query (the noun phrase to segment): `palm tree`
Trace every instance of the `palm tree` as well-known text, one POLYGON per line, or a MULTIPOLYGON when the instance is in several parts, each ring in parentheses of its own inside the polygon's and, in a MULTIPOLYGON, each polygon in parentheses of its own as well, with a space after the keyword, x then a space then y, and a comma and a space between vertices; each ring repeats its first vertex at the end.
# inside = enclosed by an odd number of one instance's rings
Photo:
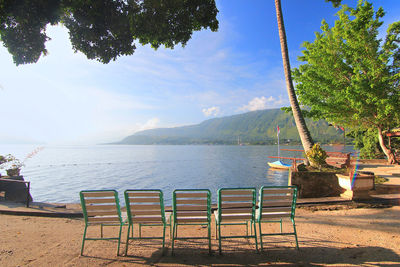
POLYGON ((281 0, 275 0, 276 13, 277 17, 281 49, 285 76, 287 90, 293 114, 298 132, 305 152, 311 149, 314 143, 312 139, 311 135, 307 127, 299 105, 295 92, 291 75, 290 64, 288 52, 287 42, 284 24, 282 13, 281 4, 281 0))

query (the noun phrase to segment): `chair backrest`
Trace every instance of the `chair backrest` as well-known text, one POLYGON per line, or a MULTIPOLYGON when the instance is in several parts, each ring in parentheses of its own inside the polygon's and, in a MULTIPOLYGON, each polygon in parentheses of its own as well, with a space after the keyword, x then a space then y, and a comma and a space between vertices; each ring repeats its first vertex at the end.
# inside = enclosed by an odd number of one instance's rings
POLYGON ((222 188, 218 190, 218 218, 219 222, 225 221, 240 220, 254 220, 255 216, 256 188, 222 188))
POLYGON ((258 212, 258 220, 267 219, 281 218, 286 217, 294 218, 295 214, 295 209, 297 197, 297 186, 264 186, 260 188, 259 195, 259 206, 260 212, 258 212))
POLYGON ((178 189, 173 191, 173 213, 174 221, 178 223, 183 223, 200 222, 209 223, 211 220, 211 194, 210 190, 206 189, 178 189))
POLYGON ((128 220, 130 224, 137 223, 161 223, 165 224, 166 221, 165 216, 163 194, 161 190, 155 189, 150 189, 146 190, 125 190, 124 194, 127 211, 128 220))
POLYGON ((80 192, 80 196, 82 209, 84 215, 85 223, 88 224, 122 224, 122 221, 120 208, 118 195, 117 191, 113 190, 86 190, 80 192))

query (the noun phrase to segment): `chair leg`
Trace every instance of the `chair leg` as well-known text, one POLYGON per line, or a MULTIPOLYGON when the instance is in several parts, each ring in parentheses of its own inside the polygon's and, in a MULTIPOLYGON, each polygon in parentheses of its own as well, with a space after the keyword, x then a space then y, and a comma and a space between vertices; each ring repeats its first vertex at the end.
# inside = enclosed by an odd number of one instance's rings
POLYGON ((141 238, 141 226, 142 226, 139 222, 139 238, 141 238))
POLYGON ((169 221, 170 233, 170 237, 172 237, 172 214, 171 212, 169 221))
POLYGON ((294 232, 296 244, 296 248, 299 249, 298 242, 297 233, 295 225, 295 222, 293 218, 292 221, 294 232))
POLYGON ((215 222, 215 239, 217 240, 218 239, 217 226, 218 224, 216 219, 215 222))
POLYGON ((176 225, 174 221, 173 228, 172 240, 171 249, 171 255, 174 255, 174 249, 175 235, 175 231, 176 225))
POLYGON ((126 241, 125 254, 126 257, 127 255, 128 248, 129 242, 129 236, 131 228, 131 224, 129 224, 128 229, 126 241))
POLYGON ((211 224, 209 221, 208 226, 208 233, 209 247, 209 254, 211 255, 212 250, 211 249, 211 224))
POLYGON ((82 245, 81 250, 81 255, 80 253, 81 257, 83 255, 84 245, 86 239, 87 225, 85 225, 85 227, 83 235, 82 245))
POLYGON ((282 219, 280 219, 280 232, 282 233, 283 232, 282 229, 282 219))
POLYGON ((167 225, 163 224, 163 233, 162 248, 162 255, 164 255, 165 241, 165 234, 166 226, 167 225))
POLYGON ((119 256, 120 246, 121 237, 122 231, 122 225, 124 224, 121 224, 120 227, 118 241, 117 252, 117 256, 119 256))
POLYGON ((218 224, 218 230, 219 244, 219 254, 222 254, 221 241, 221 226, 222 225, 218 224))
POLYGON ((260 242, 261 251, 263 251, 263 245, 262 234, 261 225, 261 221, 257 222, 259 223, 259 228, 260 242))
POLYGON ((251 222, 254 228, 254 234, 256 249, 256 251, 259 252, 258 247, 257 236, 256 229, 256 225, 254 221, 251 222))
POLYGON ((103 238, 103 224, 101 224, 101 238, 103 238))

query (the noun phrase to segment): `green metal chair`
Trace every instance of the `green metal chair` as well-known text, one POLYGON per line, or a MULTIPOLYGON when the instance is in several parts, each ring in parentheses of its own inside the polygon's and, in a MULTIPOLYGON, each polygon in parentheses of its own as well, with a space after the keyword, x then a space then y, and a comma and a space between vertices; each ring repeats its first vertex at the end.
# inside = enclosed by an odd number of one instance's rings
POLYGON ((210 190, 206 189, 178 189, 173 191, 173 223, 172 246, 172 256, 174 253, 174 246, 175 240, 196 239, 209 239, 209 252, 211 255, 211 194, 210 190), (207 225, 208 229, 208 237, 178 237, 177 233, 178 225, 207 225))
POLYGON ((221 245, 222 239, 235 238, 254 238, 255 240, 256 251, 258 251, 257 239, 255 222, 256 192, 256 188, 222 188, 218 190, 218 209, 214 212, 216 223, 216 237, 218 237, 219 243, 219 253, 222 253, 221 245), (223 236, 221 233, 221 225, 246 225, 246 235, 240 236, 223 236), (254 227, 254 235, 248 233, 248 225, 249 221, 251 227, 254 227))
POLYGON ((80 196, 81 204, 85 222, 85 226, 82 243, 81 251, 81 255, 83 255, 84 245, 86 240, 110 240, 114 239, 118 240, 117 255, 119 255, 120 242, 123 223, 121 216, 118 194, 116 190, 87 190, 80 192, 80 196), (103 237, 103 226, 119 226, 119 233, 118 237, 109 237, 107 238, 103 237), (94 225, 100 225, 101 234, 100 238, 87 238, 86 235, 88 227, 94 225))
POLYGON ((164 255, 165 239, 165 231, 167 226, 170 226, 169 222, 169 218, 165 215, 163 195, 162 191, 157 189, 144 189, 142 190, 125 190, 124 194, 128 219, 128 228, 126 244, 125 255, 127 255, 128 247, 130 239, 162 239, 162 252, 164 255), (163 226, 162 237, 142 237, 141 230, 143 226, 163 226), (137 237, 133 237, 133 228, 134 224, 138 224, 139 232, 137 237), (129 236, 132 229, 132 237, 129 236))
POLYGON ((259 227, 261 250, 263 249, 263 243, 262 236, 285 235, 294 235, 297 249, 299 249, 294 217, 295 217, 295 212, 297 196, 297 186, 264 186, 260 188, 259 195, 259 208, 256 213, 256 222, 258 223, 259 227), (263 234, 261 224, 263 223, 280 223, 280 233, 275 233, 263 234), (289 218, 293 225, 293 232, 282 233, 282 222, 284 218, 289 218))

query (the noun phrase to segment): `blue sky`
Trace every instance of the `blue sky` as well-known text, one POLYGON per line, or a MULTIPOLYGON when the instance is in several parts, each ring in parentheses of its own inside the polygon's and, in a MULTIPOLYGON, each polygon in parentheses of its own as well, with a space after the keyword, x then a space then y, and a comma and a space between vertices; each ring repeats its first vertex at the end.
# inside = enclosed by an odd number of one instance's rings
MULTIPOLYGON (((83 54, 72 52, 66 29, 61 26, 49 27, 46 32, 53 39, 46 44, 49 54, 41 58, 38 63, 16 67, 6 49, 0 46, 0 89, 2 130, 0 134, 0 143, 92 144, 117 141, 137 131, 158 127, 172 127, 198 123, 209 118, 233 115, 259 109, 276 108, 289 105, 285 86, 274 2, 270 1, 218 0, 217 4, 220 27, 218 32, 204 31, 194 33, 192 38, 184 48, 179 46, 172 50, 161 48, 156 51, 147 46, 139 46, 133 56, 121 57, 107 65, 87 59, 83 54)), ((282 0, 283 10, 292 68, 298 66, 297 58, 301 53, 301 42, 314 40, 314 32, 319 30, 322 19, 333 25, 337 10, 323 0, 282 0)), ((375 8, 382 6, 386 12, 383 32, 389 23, 400 20, 400 1, 396 0, 373 1, 375 8)), ((356 0, 343 2, 352 6, 356 5, 356 0)))

